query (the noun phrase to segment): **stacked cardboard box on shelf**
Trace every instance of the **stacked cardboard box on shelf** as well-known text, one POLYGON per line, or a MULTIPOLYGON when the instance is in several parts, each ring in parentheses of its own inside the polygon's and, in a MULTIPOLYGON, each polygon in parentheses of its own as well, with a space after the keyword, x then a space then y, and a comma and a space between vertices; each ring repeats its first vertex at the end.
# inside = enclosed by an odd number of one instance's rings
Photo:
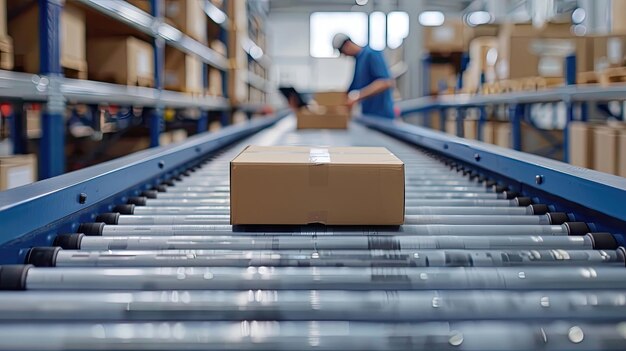
MULTIPOLYGON (((212 67, 208 67, 208 84, 207 91, 208 95, 215 96, 223 96, 223 82, 222 73, 219 69, 212 67)), ((211 42, 210 48, 222 55, 226 56, 227 52, 225 44, 219 40, 215 40, 211 42)))
POLYGON ((166 47, 165 58, 164 89, 186 92, 196 94, 203 94, 203 87, 202 68, 203 62, 196 56, 186 54, 174 48, 166 47))
POLYGON ((297 129, 347 129, 350 117, 350 112, 345 105, 346 96, 345 92, 319 92, 314 95, 315 104, 312 104, 297 111, 297 129))
MULTIPOLYGON (((65 71, 65 75, 72 78, 86 79, 87 75, 86 46, 86 29, 84 10, 67 3, 63 7, 60 22, 61 50, 61 65, 65 71)), ((9 33, 13 39, 15 58, 15 69, 31 73, 39 73, 40 69, 39 36, 39 8, 35 3, 9 22, 9 33)))
POLYGON ((204 0, 166 0, 164 12, 166 20, 183 32, 203 44, 207 44, 207 16, 204 10, 204 0))
POLYGON ((593 128, 594 135, 593 140, 594 154, 593 161, 594 169, 598 171, 621 176, 626 177, 626 144, 624 144, 626 132, 626 125, 620 124, 606 124, 608 125, 597 126, 593 128))
POLYGON ((431 26, 423 27, 424 42, 424 48, 430 52, 463 52, 466 46, 466 35, 463 33, 466 27, 461 20, 447 20, 440 26, 431 26))
POLYGON ((320 147, 280 146, 269 147, 249 146, 231 161, 230 169, 231 197, 231 223, 235 225, 274 224, 287 224, 302 225, 312 223, 321 223, 331 225, 401 225, 404 221, 404 163, 385 148, 371 147, 320 147))
POLYGON ((37 178, 37 164, 35 155, 29 154, 31 155, 19 155, 0 157, 0 191, 6 190, 35 182, 37 178))
POLYGON ((14 65, 14 60, 13 55, 14 55, 12 38, 8 35, 7 16, 7 11, 6 0, 0 0, 0 69, 12 70, 14 65))
POLYGON ((150 0, 126 0, 127 2, 145 12, 150 13, 151 13, 151 7, 150 0))
POLYGON ((109 82, 126 85, 150 87, 154 87, 154 49, 150 44, 134 37, 107 37, 101 38, 90 38, 87 46, 88 48, 87 57, 90 63, 89 72, 89 78, 93 80, 109 82))

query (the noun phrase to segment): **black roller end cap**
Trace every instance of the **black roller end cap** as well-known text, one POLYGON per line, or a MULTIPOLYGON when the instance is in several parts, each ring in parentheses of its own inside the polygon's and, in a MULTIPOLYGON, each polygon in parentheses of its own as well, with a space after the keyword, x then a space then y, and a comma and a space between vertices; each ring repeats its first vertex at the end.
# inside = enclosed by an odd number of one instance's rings
POLYGON ((500 185, 496 185, 494 190, 498 193, 502 193, 508 190, 508 187, 506 186, 500 185))
POLYGON ((56 237, 54 241, 53 245, 61 247, 61 248, 70 250, 75 249, 80 249, 82 239, 85 235, 81 233, 72 233, 70 234, 61 234, 56 237))
POLYGON ((513 191, 505 190, 507 191, 503 191, 503 194, 505 198, 511 200, 509 199, 514 199, 520 195, 517 192, 513 191))
POLYGON ((146 197, 138 196, 140 197, 130 197, 127 202, 128 204, 132 204, 136 206, 145 206, 146 204, 146 197))
POLYGON ((30 265, 4 265, 0 267, 0 290, 26 290, 26 279, 28 271, 32 266, 30 265))
POLYGON ((550 224, 555 225, 560 225, 565 223, 569 221, 570 220, 567 214, 562 212, 551 212, 553 213, 548 213, 546 214, 550 220, 550 224))
POLYGON ((620 247, 617 248, 617 253, 619 260, 621 260, 624 264, 626 267, 626 248, 620 246, 620 247))
POLYGON ((534 215, 543 215, 548 213, 549 211, 549 209, 547 205, 543 204, 532 204, 530 206, 534 215))
POLYGON ((84 223, 79 225, 78 232, 82 233, 88 236, 101 236, 104 228, 105 227, 105 223, 84 223))
POLYGON ((191 174, 188 170, 183 172, 180 174, 186 177, 190 176, 191 174))
POLYGON ((163 185, 158 185, 156 186, 151 190, 153 190, 159 192, 167 192, 167 186, 163 185))
POLYGON ((57 255, 61 248, 59 247, 34 247, 29 250, 25 262, 27 264, 31 264, 37 267, 56 267, 56 261, 57 255))
POLYGON ((486 182, 486 186, 490 188, 498 184, 497 183, 495 180, 487 180, 486 182))
POLYGON ((591 233, 587 234, 592 240, 593 244, 593 248, 597 250, 613 250, 618 248, 618 244, 615 238, 611 233, 605 232, 600 232, 598 233, 591 233))
POLYGON ((532 201, 531 198, 527 197, 518 197, 517 196, 516 201, 519 207, 520 206, 526 207, 532 205, 532 201))
POLYGON ((590 229, 585 222, 567 222, 563 224, 567 229, 569 235, 578 236, 584 235, 590 232, 590 229))
POLYGON ((481 176, 478 177, 477 181, 478 183, 482 183, 487 181, 487 178, 486 177, 481 175, 481 176))
POLYGON ((125 215, 130 215, 134 214, 135 206, 134 204, 125 204, 123 205, 116 205, 113 209, 114 212, 125 215))
POLYGON ((105 213, 101 214, 96 217, 96 222, 101 222, 107 224, 114 225, 118 224, 119 216, 120 218, 120 213, 105 213))
POLYGON ((170 186, 175 186, 175 183, 171 180, 166 180, 162 182, 161 185, 169 186, 172 187, 170 186))
POLYGON ((156 199, 158 194, 159 193, 155 190, 146 190, 141 193, 141 196, 145 197, 149 199, 156 199))
POLYGON ((181 176, 180 175, 176 175, 178 176, 175 176, 171 178, 172 180, 179 181, 179 182, 183 180, 181 176))

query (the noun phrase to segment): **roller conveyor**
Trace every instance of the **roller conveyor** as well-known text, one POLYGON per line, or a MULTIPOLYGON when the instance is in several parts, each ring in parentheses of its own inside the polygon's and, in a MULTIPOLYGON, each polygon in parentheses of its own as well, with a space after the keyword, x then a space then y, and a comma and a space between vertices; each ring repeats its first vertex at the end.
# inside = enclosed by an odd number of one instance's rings
POLYGON ((205 157, 204 161, 141 189, 65 228, 72 228, 52 235, 48 245, 38 244, 24 251, 23 264, 0 266, 0 287, 5 290, 26 290, 0 292, 0 350, 118 349, 189 350, 417 350, 623 350, 626 339, 626 252, 616 237, 577 213, 512 188, 455 161, 415 147, 354 123, 348 131, 294 131, 292 119, 284 119, 273 127, 205 157), (405 224, 398 227, 349 226, 230 226, 229 161, 247 144, 284 144, 281 140, 300 145, 385 146, 406 163, 405 224))

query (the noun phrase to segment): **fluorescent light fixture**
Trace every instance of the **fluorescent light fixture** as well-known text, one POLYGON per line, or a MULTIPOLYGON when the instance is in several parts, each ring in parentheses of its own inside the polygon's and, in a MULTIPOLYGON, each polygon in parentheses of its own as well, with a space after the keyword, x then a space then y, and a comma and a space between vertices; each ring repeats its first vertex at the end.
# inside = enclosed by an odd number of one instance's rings
POLYGON ((467 15, 467 21, 468 25, 472 26, 476 26, 489 23, 492 21, 492 17, 490 13, 486 11, 474 11, 476 12, 472 12, 467 15))
POLYGON ((260 59, 264 54, 263 50, 259 47, 255 45, 251 47, 249 53, 252 58, 256 60, 260 59))
POLYGON ((221 24, 225 22, 227 18, 226 14, 214 5, 207 1, 204 8, 205 12, 208 16, 210 18, 216 23, 221 24))
POLYGON ((418 17, 418 19, 419 23, 423 26, 440 26, 444 23, 445 19, 445 17, 443 13, 439 11, 423 11, 418 17))
POLYGON ((369 40, 369 45, 372 49, 381 51, 385 49, 386 43, 386 17, 385 13, 378 11, 371 13, 369 19, 370 23, 369 40))
POLYGON ((582 8, 576 8, 572 13, 572 22, 575 24, 579 24, 583 22, 586 18, 586 11, 582 8))
POLYGON ((401 46, 404 39, 408 36, 409 32, 410 22, 409 16, 407 12, 399 11, 393 11, 388 14, 387 19, 387 46, 391 49, 395 49, 401 46))
POLYGON ((369 0, 355 0, 355 3, 360 6, 364 6, 367 5, 368 1, 369 0))

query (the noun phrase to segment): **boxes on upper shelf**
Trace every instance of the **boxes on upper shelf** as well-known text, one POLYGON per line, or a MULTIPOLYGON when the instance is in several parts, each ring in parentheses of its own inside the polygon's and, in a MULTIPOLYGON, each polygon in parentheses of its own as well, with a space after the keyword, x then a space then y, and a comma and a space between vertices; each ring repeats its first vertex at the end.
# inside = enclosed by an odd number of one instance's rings
POLYGON ((203 62, 196 56, 192 55, 188 55, 176 49, 170 47, 166 47, 165 61, 164 88, 168 90, 172 90, 198 94, 203 94, 203 79, 202 66, 203 62))
POLYGON ((619 124, 613 125, 604 125, 595 127, 593 139, 594 151, 594 155, 593 159, 594 169, 603 172, 611 174, 626 176, 626 173, 620 173, 622 169, 626 172, 626 166, 622 166, 626 163, 626 144, 622 144, 624 140, 623 136, 626 135, 626 125, 619 124))
POLYGON ((0 191, 6 190, 35 182, 37 178, 37 164, 35 155, 30 154, 28 155, 19 155, 0 157, 0 191))
POLYGON ((272 147, 248 146, 230 164, 231 204, 231 223, 235 225, 260 224, 298 224, 321 223, 331 225, 401 225, 404 221, 404 163, 385 148, 369 147, 306 147, 276 146, 272 147))
MULTIPOLYGON (((83 79, 87 77, 85 13, 79 8, 67 3, 63 7, 60 21, 61 51, 61 65, 65 70, 65 76, 83 79)), ((9 33, 13 39, 15 58, 15 69, 31 73, 40 73, 39 32, 39 9, 37 5, 32 5, 9 22, 9 33)))
POLYGON ((136 7, 148 13, 151 13, 151 1, 149 0, 126 0, 127 2, 136 7))
POLYGON ((432 26, 423 27, 424 39, 424 48, 430 52, 461 52, 465 50, 466 44, 466 35, 464 34, 465 26, 461 20, 447 20, 440 26, 430 27, 432 26))
POLYGON ((127 85, 135 85, 149 87, 154 87, 154 48, 148 43, 133 37, 106 37, 104 38, 91 38, 88 43, 88 53, 87 57, 90 64, 89 73, 90 79, 127 85))
POLYGON ((204 10, 204 0, 166 0, 164 13, 166 20, 170 22, 181 31, 193 38, 204 44, 207 44, 207 16, 204 10))

